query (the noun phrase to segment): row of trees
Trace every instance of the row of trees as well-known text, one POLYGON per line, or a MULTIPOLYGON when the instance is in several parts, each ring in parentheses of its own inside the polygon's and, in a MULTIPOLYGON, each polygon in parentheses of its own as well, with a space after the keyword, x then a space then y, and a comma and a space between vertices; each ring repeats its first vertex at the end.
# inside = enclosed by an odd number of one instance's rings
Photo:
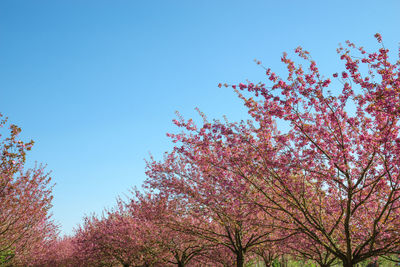
MULTIPOLYGON (((269 85, 248 83, 231 86, 247 107, 251 119, 242 122, 210 121, 201 113, 204 121, 200 126, 179 116, 174 122, 182 131, 178 134, 169 134, 176 147, 161 160, 148 159, 146 172, 147 176, 142 193, 135 191, 129 200, 119 200, 115 208, 105 211, 102 216, 88 216, 76 230, 74 236, 53 240, 46 253, 40 254, 31 265, 55 266, 244 266, 253 262, 263 262, 268 267, 277 259, 288 258, 313 262, 325 267, 337 264, 349 267, 364 261, 373 261, 382 256, 394 259, 400 255, 400 124, 400 61, 389 62, 389 51, 382 45, 378 51, 370 53, 348 41, 345 47, 340 47, 337 52, 346 65, 344 71, 332 75, 335 84, 342 88, 332 92, 327 89, 332 82, 330 78, 322 76, 309 53, 301 48, 294 50, 304 65, 296 64, 284 54, 281 61, 287 66, 288 75, 284 79, 265 67, 269 85), (288 125, 279 131, 278 125, 288 125)), ((377 33, 376 38, 382 44, 381 36, 377 33)))
POLYGON ((42 259, 34 264, 41 266, 184 266, 242 266, 246 263, 263 261, 268 266, 284 252, 279 248, 279 242, 266 242, 269 235, 264 232, 260 218, 252 216, 251 220, 227 217, 221 220, 217 220, 204 210, 200 212, 194 205, 190 207, 170 195, 162 194, 148 194, 144 195, 136 191, 135 196, 132 200, 124 202, 120 200, 115 208, 106 212, 101 217, 95 216, 86 217, 83 224, 75 232, 74 236, 56 240, 42 259))

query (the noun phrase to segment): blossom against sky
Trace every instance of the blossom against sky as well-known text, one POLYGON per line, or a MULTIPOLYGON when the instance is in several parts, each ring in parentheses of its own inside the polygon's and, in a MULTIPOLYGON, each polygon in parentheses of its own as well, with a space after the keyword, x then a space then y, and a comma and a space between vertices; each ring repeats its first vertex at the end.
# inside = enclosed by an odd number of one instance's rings
POLYGON ((335 51, 339 42, 349 40, 367 47, 376 47, 374 33, 381 32, 386 47, 397 52, 400 39, 400 1, 395 1, 270 1, 186 1, 170 0, 148 1, 40 1, 18 1, 6 0, 0 2, 0 111, 23 129, 23 136, 36 142, 29 156, 32 165, 34 161, 46 163, 55 183, 53 216, 62 226, 63 233, 71 233, 73 227, 80 223, 82 216, 114 205, 117 196, 128 192, 129 187, 140 185, 144 179, 144 160, 150 152, 157 158, 172 147, 166 133, 176 131, 171 121, 177 109, 185 118, 198 118, 194 109, 196 106, 210 118, 221 118, 225 113, 231 121, 248 118, 240 102, 231 90, 217 87, 219 82, 238 83, 247 79, 256 82, 265 80, 264 71, 252 61, 256 58, 278 72, 284 70, 280 60, 283 51, 290 52, 300 45, 311 52, 322 73, 336 72, 341 63, 335 51))

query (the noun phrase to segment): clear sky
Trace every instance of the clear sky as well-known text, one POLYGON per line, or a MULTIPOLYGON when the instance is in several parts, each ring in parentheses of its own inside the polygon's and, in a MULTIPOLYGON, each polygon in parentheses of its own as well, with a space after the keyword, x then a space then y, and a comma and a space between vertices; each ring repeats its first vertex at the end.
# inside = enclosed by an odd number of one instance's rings
POLYGON ((83 0, 36 1, 2 0, 0 4, 0 112, 9 117, 9 121, 22 127, 24 139, 34 139, 36 143, 29 157, 31 166, 35 160, 47 164, 55 183, 53 209, 54 219, 61 224, 63 233, 70 234, 85 214, 98 213, 105 207, 112 207, 117 196, 128 193, 130 186, 140 186, 144 178, 145 159, 151 153, 157 158, 173 147, 165 133, 178 131, 171 122, 177 109, 185 118, 197 118, 194 108, 199 107, 210 118, 221 118, 225 114, 232 120, 246 119, 246 112, 232 90, 216 87, 219 82, 238 83, 248 79, 256 82, 264 80, 264 71, 252 61, 255 57, 279 72, 282 68, 280 60, 283 51, 293 51, 299 44, 311 52, 322 72, 331 73, 342 69, 335 50, 339 42, 349 39, 368 48, 377 48, 373 34, 380 32, 387 47, 397 51, 400 40, 400 0, 328 1, 297 1, 169 0, 112 0, 83 0))

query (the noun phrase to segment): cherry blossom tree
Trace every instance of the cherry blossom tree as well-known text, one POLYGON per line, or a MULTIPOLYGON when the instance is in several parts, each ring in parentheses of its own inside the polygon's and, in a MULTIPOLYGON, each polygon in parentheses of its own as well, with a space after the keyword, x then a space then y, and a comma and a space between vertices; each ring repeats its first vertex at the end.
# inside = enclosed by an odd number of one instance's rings
MULTIPOLYGON (((400 240, 399 231, 400 177, 398 160, 399 146, 399 112, 400 62, 390 63, 387 49, 382 45, 378 52, 367 53, 362 47, 358 48, 353 44, 347 41, 347 48, 339 48, 338 53, 345 64, 346 72, 331 75, 342 83, 342 90, 338 92, 331 92, 327 90, 331 80, 323 77, 308 52, 298 48, 295 52, 310 64, 307 72, 284 55, 281 60, 286 64, 289 75, 285 81, 267 69, 267 74, 273 85, 269 89, 264 85, 240 84, 239 89, 246 90, 261 98, 258 102, 239 93, 248 108, 250 114, 260 126, 252 132, 259 135, 257 149, 251 149, 256 155, 253 166, 258 167, 242 177, 263 192, 271 207, 281 210, 291 219, 291 223, 300 229, 311 240, 342 261, 344 266, 351 266, 368 258, 385 254, 397 250, 400 240), (264 136, 270 130, 263 130, 278 119, 287 121, 291 129, 286 133, 272 131, 269 137, 264 136), (271 197, 266 193, 264 184, 270 184, 269 188, 276 188, 279 193, 271 197), (354 50, 359 51, 358 55, 354 55, 354 50), (262 146, 269 142, 269 147, 262 146), (262 138, 270 140, 261 142, 262 138), (367 73, 361 72, 365 68, 367 73)), ((376 37, 381 44, 381 37, 377 33, 376 37)))
POLYGON ((144 194, 135 190, 131 199, 125 205, 126 214, 145 224, 151 225, 148 235, 154 240, 153 246, 159 248, 156 257, 166 264, 172 264, 179 267, 184 267, 194 262, 206 250, 210 249, 211 245, 195 235, 191 235, 174 227, 176 224, 170 222, 179 222, 179 225, 184 225, 193 224, 193 218, 182 213, 182 202, 178 199, 171 198, 167 195, 153 194, 148 193, 144 194))
POLYGON ((78 261, 77 262, 75 255, 77 254, 73 241, 74 237, 70 237, 66 236, 62 237, 58 237, 58 233, 52 237, 46 240, 42 240, 38 245, 31 248, 32 252, 24 260, 20 265, 23 266, 30 266, 53 267, 67 267, 80 266, 85 265, 78 261))
POLYGON ((29 249, 47 238, 52 234, 56 227, 51 221, 49 210, 51 208, 52 194, 51 196, 52 189, 49 174, 45 172, 43 166, 38 166, 32 169, 28 169, 24 168, 26 158, 26 154, 32 147, 33 141, 25 143, 19 139, 20 128, 14 125, 8 125, 6 119, 2 119, 0 123, 0 146, 1 150, 0 155, 0 254, 0 258, 3 262, 10 262, 14 260, 20 261, 25 255, 29 255, 29 249))
POLYGON ((75 256, 74 237, 65 236, 63 237, 54 239, 50 242, 48 244, 46 255, 43 255, 42 259, 46 259, 46 261, 40 263, 40 266, 61 266, 65 267, 70 266, 79 266, 79 262, 77 262, 75 256))
MULTIPOLYGON (((250 188, 247 183, 235 177, 232 173, 221 168, 213 168, 205 158, 202 153, 198 154, 195 148, 186 146, 185 150, 177 148, 171 153, 166 155, 162 163, 153 160, 148 163, 148 174, 147 187, 158 189, 161 193, 171 195, 180 200, 185 208, 183 216, 188 216, 196 219, 189 222, 170 221, 171 227, 191 235, 197 236, 209 242, 226 247, 236 256, 236 266, 243 266, 246 260, 246 254, 259 245, 268 241, 286 238, 285 236, 273 237, 273 219, 258 210, 257 206, 248 201, 248 195, 257 194, 254 189, 250 188)), ((212 154, 219 158, 225 157, 217 153, 212 154)), ((182 139, 184 143, 190 139, 182 139)))
POLYGON ((95 216, 85 218, 85 222, 83 226, 76 231, 76 246, 81 249, 81 260, 89 265, 94 264, 100 266, 114 266, 118 263, 124 266, 151 266, 157 262, 156 256, 158 247, 152 245, 156 242, 154 241, 149 234, 151 225, 141 222, 124 213, 120 213, 116 211, 109 211, 99 219, 95 216))

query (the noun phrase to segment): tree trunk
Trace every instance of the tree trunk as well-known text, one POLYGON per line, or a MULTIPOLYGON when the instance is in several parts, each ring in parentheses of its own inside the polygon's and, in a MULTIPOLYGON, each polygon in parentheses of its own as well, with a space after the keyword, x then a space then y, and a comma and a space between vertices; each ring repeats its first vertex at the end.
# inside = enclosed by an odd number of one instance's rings
POLYGON ((179 261, 178 260, 177 266, 180 267, 185 267, 185 264, 183 262, 179 261))
POLYGON ((344 261, 343 262, 343 267, 353 267, 354 265, 352 262, 344 261))
POLYGON ((236 255, 237 257, 236 264, 237 262, 236 266, 239 267, 243 267, 244 265, 244 256, 242 251, 238 251, 236 255))

